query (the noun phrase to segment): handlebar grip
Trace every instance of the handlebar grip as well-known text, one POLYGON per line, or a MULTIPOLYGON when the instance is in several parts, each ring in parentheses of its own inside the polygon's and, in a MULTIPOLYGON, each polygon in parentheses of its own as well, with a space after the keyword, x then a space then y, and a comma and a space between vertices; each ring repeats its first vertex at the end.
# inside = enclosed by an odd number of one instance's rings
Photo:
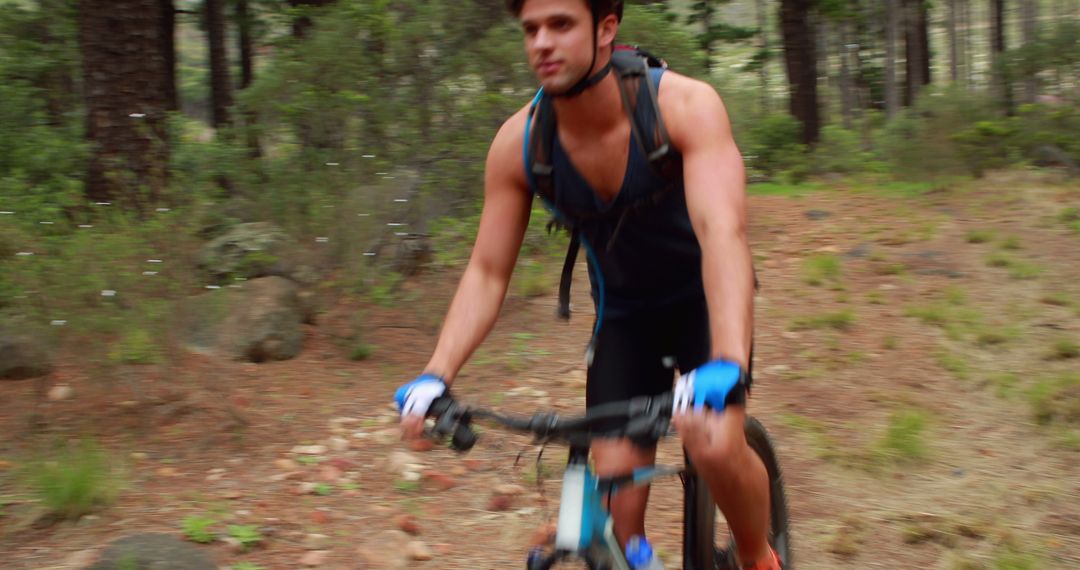
POLYGON ((457 451, 462 452, 469 451, 476 443, 478 438, 476 432, 467 423, 458 423, 451 439, 451 446, 457 451))

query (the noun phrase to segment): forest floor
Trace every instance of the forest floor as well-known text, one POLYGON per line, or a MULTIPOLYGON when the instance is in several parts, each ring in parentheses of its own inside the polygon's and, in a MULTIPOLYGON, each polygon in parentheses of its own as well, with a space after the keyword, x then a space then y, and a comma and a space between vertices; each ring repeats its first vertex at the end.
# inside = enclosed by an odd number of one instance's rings
MULTIPOLYGON (((1062 220, 1062 211, 1080 205, 1080 184, 1062 182, 1049 173, 1009 172, 919 195, 834 185, 800 194, 755 195, 750 199, 751 243, 762 287, 756 301, 755 389, 749 408, 773 433, 785 471, 797 568, 1063 569, 1080 567, 1080 334, 1080 236, 1062 220)), ((539 478, 528 439, 488 427, 473 451, 464 457, 442 446, 411 449, 398 439, 390 395, 425 364, 459 273, 439 270, 406 281, 389 307, 336 300, 306 332, 305 351, 293 361, 247 365, 179 352, 166 365, 117 368, 106 377, 70 353, 50 378, 0 384, 0 568, 9 569, 81 568, 105 542, 136 532, 165 532, 180 538, 183 519, 214 521, 209 531, 227 537, 229 524, 260 528, 261 543, 248 551, 222 540, 201 547, 223 568, 245 561, 266 568, 521 568, 536 531, 557 512, 561 450, 547 450, 539 478), (42 524, 41 508, 17 481, 18 468, 32 452, 60 439, 91 436, 112 455, 125 483, 114 504, 76 522, 42 524), (352 362, 346 341, 358 315, 363 315, 372 357, 352 362), (58 383, 71 387, 71 397, 54 402, 41 394, 58 383)), ((510 295, 497 326, 458 380, 457 393, 462 400, 522 413, 544 408, 581 411, 584 400, 583 352, 593 318, 580 312, 568 324, 553 317, 559 262, 551 262, 546 296, 510 295)), ((653 486, 648 531, 669 568, 680 568, 681 490, 677 478, 653 486)), ((660 463, 673 463, 681 457, 677 438, 661 443, 660 463)), ((574 299, 579 307, 588 305, 584 268, 576 272, 574 299)))

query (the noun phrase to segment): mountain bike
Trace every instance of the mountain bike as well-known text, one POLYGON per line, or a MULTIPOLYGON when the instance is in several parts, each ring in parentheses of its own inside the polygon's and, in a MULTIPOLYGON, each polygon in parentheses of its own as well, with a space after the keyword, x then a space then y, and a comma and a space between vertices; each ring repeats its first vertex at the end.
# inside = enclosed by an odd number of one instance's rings
MULTIPOLYGON (((670 435, 673 395, 668 393, 653 397, 640 397, 590 408, 582 417, 562 417, 555 413, 539 412, 530 417, 509 416, 481 408, 464 406, 447 395, 435 401, 428 413, 437 419, 430 435, 450 438, 451 447, 465 452, 475 445, 477 437, 470 424, 477 419, 489 421, 508 429, 531 434, 536 443, 560 443, 569 445, 569 457, 564 473, 554 544, 529 551, 526 570, 548 570, 565 561, 582 560, 590 570, 629 570, 629 566, 614 534, 612 519, 607 507, 612 497, 626 488, 648 484, 659 477, 678 476, 684 489, 683 568, 695 570, 738 570, 734 541, 729 537, 717 540, 716 521, 719 513, 704 481, 688 461, 684 467, 656 466, 636 469, 631 473, 609 477, 598 477, 588 462, 590 444, 595 439, 616 437, 657 440, 670 435)), ((769 542, 779 555, 785 570, 792 570, 788 509, 780 466, 769 435, 760 421, 748 416, 745 427, 747 441, 763 462, 768 473, 770 502, 769 542)))

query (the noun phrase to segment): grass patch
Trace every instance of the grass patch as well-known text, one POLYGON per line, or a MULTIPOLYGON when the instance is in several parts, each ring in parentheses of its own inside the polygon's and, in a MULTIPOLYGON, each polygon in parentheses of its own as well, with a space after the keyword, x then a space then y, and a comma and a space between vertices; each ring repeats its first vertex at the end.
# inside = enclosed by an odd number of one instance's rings
POLYGON ((850 309, 841 311, 797 318, 793 321, 791 326, 792 330, 807 330, 830 329, 841 331, 846 331, 850 329, 855 320, 855 315, 850 309))
POLYGON ((114 468, 112 459, 92 441, 84 440, 64 447, 45 458, 29 462, 22 470, 21 478, 51 515, 64 519, 74 520, 114 501, 121 487, 120 476, 114 468))
POLYGON ((153 364, 161 361, 161 348, 154 340, 150 332, 140 328, 134 328, 124 332, 123 336, 112 347, 109 352, 109 358, 112 362, 122 364, 153 364))
POLYGON ((810 438, 812 451, 817 458, 827 461, 840 461, 849 460, 855 455, 841 448, 837 441, 829 432, 829 427, 826 423, 810 418, 794 414, 782 414, 781 419, 788 427, 805 434, 810 438))
POLYGON ((181 530, 185 538, 193 542, 204 544, 213 542, 216 538, 216 533, 210 530, 218 522, 210 518, 197 515, 192 515, 184 518, 181 522, 181 530))
POLYGON ((999 245, 1000 249, 1014 251, 1018 250, 1023 249, 1022 241, 1016 236, 1006 236, 999 245))
POLYGON ((803 264, 803 282, 813 286, 822 286, 827 284, 836 285, 840 283, 842 276, 842 263, 838 256, 830 254, 819 254, 804 259, 803 264))
POLYGON ((1015 261, 1009 268, 1009 276, 1014 279, 1021 280, 1027 280, 1036 278, 1043 273, 1042 268, 1029 262, 1019 261, 1015 261))
POLYGON ((1004 268, 1009 267, 1013 264, 1012 258, 1008 255, 1002 252, 994 252, 987 256, 985 262, 987 266, 1004 268))
POLYGON ((922 412, 914 410, 906 410, 893 413, 890 417, 886 432, 877 449, 879 457, 891 462, 911 462, 925 459, 929 453, 926 439, 927 423, 926 415, 922 412))
POLYGON ((349 359, 355 361, 360 361, 367 360, 371 355, 373 351, 373 346, 367 342, 360 341, 353 346, 349 353, 349 359))
POLYGON ((1040 298, 1040 302, 1046 305, 1067 307, 1072 305, 1072 299, 1068 294, 1061 292, 1056 292, 1052 293, 1048 293, 1040 298))
POLYGON ((1042 425, 1047 425, 1058 422, 1066 424, 1080 424, 1080 374, 1074 373, 1057 377, 1043 378, 1034 383, 1027 391, 1027 398, 1033 414, 1035 421, 1042 425))
POLYGON ((974 339, 975 344, 981 347, 989 347, 1001 345, 1013 340, 1019 336, 1019 331, 1015 327, 992 324, 990 325, 973 327, 974 339))
POLYGON ((994 232, 991 230, 973 229, 968 232, 966 236, 967 243, 978 244, 986 243, 994 239, 994 232))
POLYGON ((882 339, 881 346, 884 349, 888 350, 892 350, 896 349, 898 345, 898 338, 892 335, 888 335, 882 339))
POLYGON ((814 182, 807 182, 800 184, 788 184, 772 181, 751 184, 747 186, 747 192, 751 195, 799 196, 805 195, 810 192, 818 191, 828 188, 825 184, 814 182))
POLYGON ((969 377, 970 369, 966 359, 949 351, 943 347, 935 351, 934 355, 940 366, 951 373, 958 378, 965 379, 969 377))
POLYGON ((257 526, 251 525, 228 525, 228 535, 232 538, 239 542, 243 549, 248 550, 258 545, 263 541, 263 537, 257 526))
POLYGON ((1055 342, 1051 352, 1048 356, 1051 359, 1062 360, 1080 357, 1080 346, 1074 341, 1063 337, 1055 342))
POLYGON ((1058 215, 1058 220, 1063 223, 1067 224, 1080 221, 1080 209, 1073 207, 1066 207, 1058 215))
POLYGON ((527 298, 539 297, 548 293, 554 288, 545 270, 544 264, 538 261, 532 260, 524 260, 519 263, 514 275, 515 279, 515 288, 520 295, 527 298))

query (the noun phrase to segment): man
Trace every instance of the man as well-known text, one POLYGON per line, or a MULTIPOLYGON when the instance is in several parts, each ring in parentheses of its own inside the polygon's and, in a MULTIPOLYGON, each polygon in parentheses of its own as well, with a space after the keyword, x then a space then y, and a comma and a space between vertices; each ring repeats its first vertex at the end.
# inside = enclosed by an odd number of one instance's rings
MULTIPOLYGON (((674 422, 689 456, 707 482, 733 532, 741 564, 746 568, 776 570, 780 563, 766 541, 769 500, 766 468, 744 439, 745 391, 749 383, 754 276, 746 232, 744 169, 722 101, 711 86, 667 70, 656 99, 671 142, 681 158, 682 176, 677 186, 647 207, 626 209, 618 216, 601 215, 664 184, 634 142, 615 74, 607 73, 622 12, 622 0, 508 0, 508 6, 523 26, 527 57, 554 109, 557 134, 551 147, 552 181, 558 194, 552 208, 576 226, 588 257, 599 322, 589 351, 587 406, 672 390, 672 360, 681 371, 695 371, 680 378, 675 392, 680 403, 674 422)), ((448 312, 437 346, 423 374, 396 393, 406 437, 419 437, 429 403, 444 393, 461 367, 492 328, 505 295, 529 219, 535 187, 523 151, 530 108, 526 106, 506 121, 493 140, 486 162, 484 205, 472 256, 448 312)), ((624 473, 655 462, 655 443, 614 440, 593 444, 592 451, 598 474, 624 473)), ((643 535, 648 487, 620 492, 611 506, 616 536, 624 546, 633 535, 643 535)))

